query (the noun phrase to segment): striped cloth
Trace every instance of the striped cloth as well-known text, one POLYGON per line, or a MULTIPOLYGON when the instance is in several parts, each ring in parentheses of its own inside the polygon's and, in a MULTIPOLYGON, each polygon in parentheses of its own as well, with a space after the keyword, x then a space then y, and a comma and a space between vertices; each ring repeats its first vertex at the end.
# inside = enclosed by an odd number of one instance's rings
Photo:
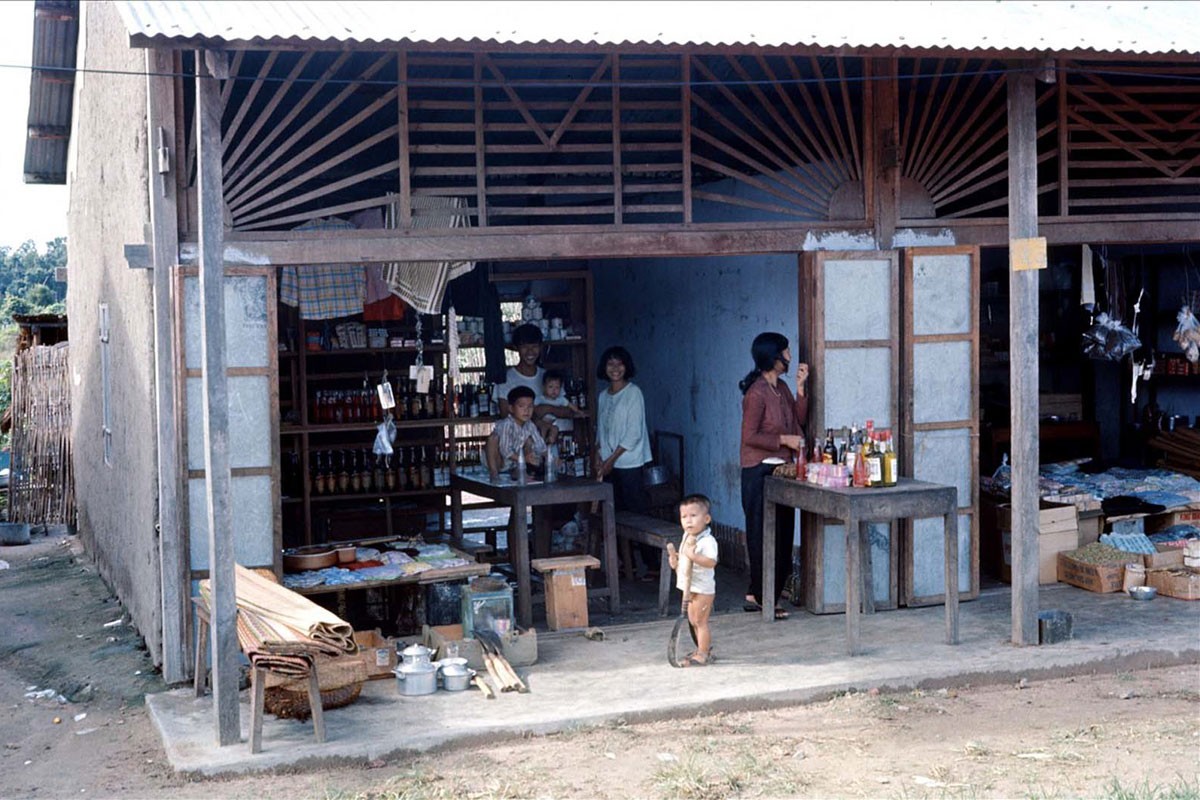
MULTIPOLYGON (((301 318, 319 320, 363 314, 366 277, 363 265, 357 264, 340 265, 319 265, 283 268, 280 280, 280 301, 286 305, 299 306, 301 318)), ((356 226, 350 222, 330 217, 311 220, 297 227, 296 231, 329 230, 357 230, 356 226)))

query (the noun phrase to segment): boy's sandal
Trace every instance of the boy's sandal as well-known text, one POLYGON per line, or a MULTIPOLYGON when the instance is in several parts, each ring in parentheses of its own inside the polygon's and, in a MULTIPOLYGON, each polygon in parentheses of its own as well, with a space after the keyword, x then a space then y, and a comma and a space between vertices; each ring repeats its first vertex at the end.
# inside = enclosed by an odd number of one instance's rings
POLYGON ((689 655, 681 664, 681 667, 706 666, 710 664, 712 660, 711 654, 707 655, 702 655, 698 652, 689 655))

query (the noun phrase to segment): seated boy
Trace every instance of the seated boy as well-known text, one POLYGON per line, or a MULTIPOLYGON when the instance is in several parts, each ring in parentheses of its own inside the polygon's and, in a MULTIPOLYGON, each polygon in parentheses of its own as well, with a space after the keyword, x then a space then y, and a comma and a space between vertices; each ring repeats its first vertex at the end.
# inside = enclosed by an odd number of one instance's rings
POLYGON ((711 531, 710 500, 702 494, 693 494, 684 498, 679 505, 680 520, 684 535, 680 550, 676 552, 673 545, 668 545, 669 564, 677 573, 677 587, 686 593, 690 591, 688 617, 695 634, 698 649, 685 659, 682 667, 705 666, 711 662, 711 637, 709 622, 715 596, 715 567, 718 562, 718 544, 711 531))
POLYGON ((573 418, 583 413, 562 394, 565 381, 565 377, 561 371, 549 370, 544 373, 541 395, 534 410, 535 421, 543 437, 548 444, 555 443, 563 432, 573 431, 573 418))
POLYGON ((526 465, 530 467, 539 466, 547 449, 547 445, 531 420, 534 407, 534 391, 526 386, 516 386, 508 392, 507 399, 508 415, 495 424, 486 444, 487 465, 492 479, 496 479, 501 471, 517 466, 519 453, 524 452, 526 465))

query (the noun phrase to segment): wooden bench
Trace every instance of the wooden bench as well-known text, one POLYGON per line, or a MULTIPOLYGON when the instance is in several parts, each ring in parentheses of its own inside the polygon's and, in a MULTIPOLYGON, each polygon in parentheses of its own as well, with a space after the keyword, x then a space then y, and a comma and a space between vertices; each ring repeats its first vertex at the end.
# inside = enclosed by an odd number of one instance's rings
POLYGON ((632 512, 624 511, 616 514, 616 535, 623 549, 626 575, 626 579, 632 579, 633 575, 630 543, 637 542, 659 549, 661 553, 658 606, 660 616, 667 616, 674 572, 670 568, 667 546, 668 542, 679 548, 682 538, 682 530, 677 522, 671 522, 658 518, 632 512))

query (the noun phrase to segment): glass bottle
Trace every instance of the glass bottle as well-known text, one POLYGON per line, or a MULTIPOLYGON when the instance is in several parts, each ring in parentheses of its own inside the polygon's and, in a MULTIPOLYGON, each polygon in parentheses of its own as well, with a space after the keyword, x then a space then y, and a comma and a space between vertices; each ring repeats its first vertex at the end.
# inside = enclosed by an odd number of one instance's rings
POLYGON ((883 478, 882 471, 882 452, 879 448, 879 444, 875 437, 875 433, 872 433, 865 458, 867 469, 867 485, 872 487, 881 486, 883 478))
POLYGON ((837 449, 834 443, 832 428, 828 428, 824 447, 822 451, 822 463, 829 464, 835 464, 837 461, 837 449))
POLYGON ((884 446, 882 470, 882 485, 886 487, 891 487, 896 485, 898 480, 898 455, 895 451, 892 437, 890 431, 884 431, 884 446))

